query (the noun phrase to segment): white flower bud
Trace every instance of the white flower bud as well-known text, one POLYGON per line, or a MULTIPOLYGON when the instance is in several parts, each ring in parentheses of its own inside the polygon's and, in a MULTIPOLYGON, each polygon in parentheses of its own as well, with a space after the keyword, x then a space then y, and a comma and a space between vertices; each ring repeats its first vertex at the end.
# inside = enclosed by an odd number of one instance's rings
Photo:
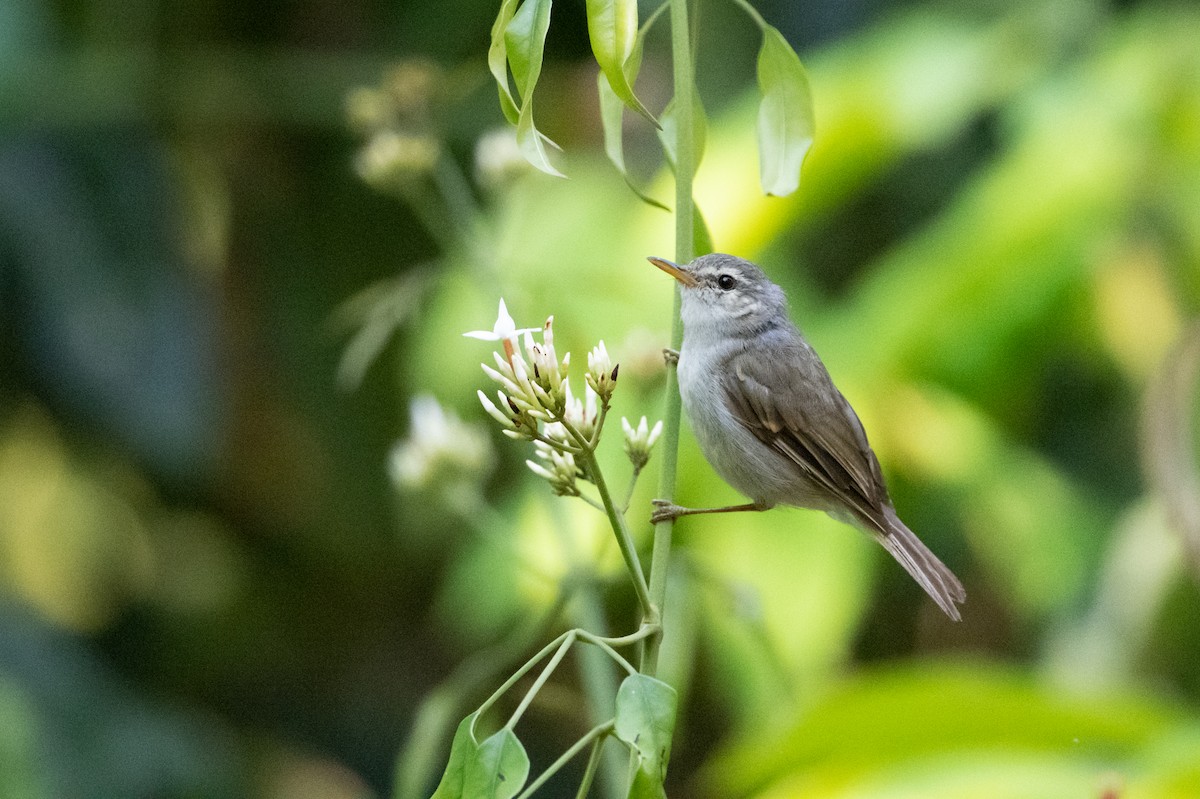
POLYGON ((647 418, 643 415, 635 429, 626 418, 622 416, 622 425, 625 441, 624 449, 632 464, 635 471, 640 471, 649 460, 651 449, 661 435, 662 427, 662 420, 658 421, 651 429, 648 424, 647 418))
POLYGON ((527 460, 526 464, 535 474, 547 480, 555 494, 561 496, 579 496, 576 480, 580 473, 572 454, 541 442, 535 442, 536 455, 542 462, 527 460))
POLYGON ((586 379, 588 384, 592 389, 606 405, 611 397, 615 387, 619 365, 613 365, 603 341, 600 341, 597 345, 588 355, 588 371, 586 379))

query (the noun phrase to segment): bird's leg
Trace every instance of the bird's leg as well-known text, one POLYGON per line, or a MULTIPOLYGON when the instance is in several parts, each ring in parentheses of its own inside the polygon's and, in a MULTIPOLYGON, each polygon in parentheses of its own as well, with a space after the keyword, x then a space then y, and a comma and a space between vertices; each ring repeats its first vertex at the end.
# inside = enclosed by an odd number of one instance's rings
POLYGON ((678 365, 680 355, 678 351, 671 348, 664 348, 662 351, 665 363, 669 365, 678 365))
POLYGON ((656 524, 663 521, 672 520, 681 516, 688 515, 738 512, 767 510, 771 507, 753 503, 715 508, 687 508, 676 505, 667 500, 655 499, 651 501, 656 509, 650 518, 651 523, 656 524))

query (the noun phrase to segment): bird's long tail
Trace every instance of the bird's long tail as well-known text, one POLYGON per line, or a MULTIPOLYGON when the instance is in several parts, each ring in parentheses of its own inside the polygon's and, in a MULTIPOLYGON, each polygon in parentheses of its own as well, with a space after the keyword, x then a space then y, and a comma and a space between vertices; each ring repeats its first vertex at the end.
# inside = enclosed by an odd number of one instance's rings
POLYGON ((966 593, 960 581, 917 537, 898 517, 893 509, 885 506, 884 515, 888 528, 886 532, 871 529, 871 533, 882 545, 905 569, 952 620, 960 622, 961 618, 957 605, 965 601, 966 593))

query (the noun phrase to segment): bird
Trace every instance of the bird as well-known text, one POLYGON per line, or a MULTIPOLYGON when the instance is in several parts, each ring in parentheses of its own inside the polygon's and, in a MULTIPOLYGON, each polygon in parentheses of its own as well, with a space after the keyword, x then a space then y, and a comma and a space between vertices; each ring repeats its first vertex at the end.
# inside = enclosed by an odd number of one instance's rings
POLYGON ((753 262, 727 254, 714 252, 682 265, 654 256, 647 260, 677 280, 681 294, 682 344, 676 358, 681 401, 701 450, 717 474, 753 502, 718 508, 686 508, 665 500, 654 500, 653 523, 692 514, 768 510, 780 504, 816 510, 859 528, 883 546, 953 621, 962 620, 958 605, 967 599, 960 579, 898 518, 880 468, 858 415, 833 382, 823 362, 790 318, 785 293, 753 262))

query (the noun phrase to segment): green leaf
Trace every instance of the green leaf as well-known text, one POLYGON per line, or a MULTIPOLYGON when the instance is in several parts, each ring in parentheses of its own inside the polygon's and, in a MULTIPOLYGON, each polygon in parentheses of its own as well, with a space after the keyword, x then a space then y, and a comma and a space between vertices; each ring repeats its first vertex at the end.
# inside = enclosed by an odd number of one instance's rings
POLYGON ((760 177, 763 190, 767 195, 786 196, 798 188, 802 163, 812 144, 815 128, 811 89, 806 72, 798 56, 776 28, 764 24, 762 46, 759 53, 757 68, 759 86, 763 97, 759 110, 757 127, 760 159, 760 177))
POLYGON ((522 106, 517 124, 516 135, 519 149, 527 161, 541 171, 556 177, 566 177, 550 163, 545 147, 546 142, 558 147, 535 128, 533 117, 532 101, 526 101, 522 106))
POLYGON ((525 0, 509 21, 504 35, 508 59, 521 101, 516 122, 516 134, 519 148, 526 160, 541 171, 560 177, 564 176, 549 161, 545 145, 557 146, 536 128, 533 118, 533 94, 541 72, 545 42, 550 20, 552 0, 525 0))
POLYGON ((467 763, 476 758, 479 748, 472 735, 472 727, 478 715, 478 711, 463 719, 456 731, 445 771, 431 799, 460 799, 466 796, 464 789, 464 782, 467 763))
POLYGON ((654 678, 640 674, 632 674, 623 681, 617 693, 614 734, 634 751, 637 757, 637 768, 630 793, 631 799, 662 799, 665 795, 662 785, 666 775, 676 715, 677 695, 672 687, 654 678))
POLYGON ((511 799, 519 793, 528 776, 530 765, 528 757, 521 743, 510 729, 502 729, 479 744, 465 764, 463 783, 463 799, 511 799))
POLYGON ((593 53, 602 73, 614 95, 657 127, 654 117, 635 96, 632 87, 640 60, 640 46, 638 26, 638 12, 636 0, 587 0, 586 5, 589 36, 593 53))
MULTIPOLYGON (((747 795, 797 774, 826 774, 844 788, 847 774, 878 775, 900 763, 937 760, 940 768, 970 753, 980 753, 994 762, 1011 755, 1040 753, 1057 759, 1078 758, 1086 763, 1121 763, 1154 742, 1190 723, 1186 708, 1133 692, 1110 691, 1102 695, 1077 695, 1043 687, 1034 676, 994 664, 959 662, 919 662, 862 672, 805 709, 789 732, 749 740, 707 764, 697 779, 717 796, 747 795)), ((986 793, 976 790, 951 794, 958 796, 1062 796, 1052 792, 1020 792, 986 793)), ((890 796, 933 796, 931 792, 910 791, 890 796)))
POLYGON ((526 160, 541 171, 559 177, 564 177, 550 162, 545 147, 546 143, 558 147, 536 128, 533 118, 533 94, 542 69, 544 47, 550 20, 552 0, 525 0, 509 21, 505 33, 508 60, 522 104, 518 113, 516 134, 519 148, 526 160))
POLYGON ((548 31, 553 0, 525 0, 512 16, 506 27, 504 36, 509 64, 511 68, 517 91, 523 101, 527 100, 539 79, 542 66, 546 35, 548 31))
POLYGON ((491 42, 487 57, 489 69, 497 84, 501 108, 507 120, 514 125, 518 122, 519 112, 508 82, 508 59, 506 37, 506 30, 513 17, 518 0, 503 0, 491 31, 491 42))
MULTIPOLYGON (((677 120, 675 114, 675 103, 673 99, 664 110, 661 116, 661 127, 659 131, 659 137, 671 169, 676 168, 677 120)), ((707 132, 707 118, 697 89, 693 85, 693 150, 695 154, 694 167, 698 168, 702 160, 706 146, 707 132)))
POLYGON ((635 183, 626 166, 623 150, 623 114, 625 105, 613 91, 603 73, 597 75, 600 114, 604 139, 605 151, 610 161, 625 180, 629 187, 643 202, 669 212, 669 207, 651 197, 635 183))

